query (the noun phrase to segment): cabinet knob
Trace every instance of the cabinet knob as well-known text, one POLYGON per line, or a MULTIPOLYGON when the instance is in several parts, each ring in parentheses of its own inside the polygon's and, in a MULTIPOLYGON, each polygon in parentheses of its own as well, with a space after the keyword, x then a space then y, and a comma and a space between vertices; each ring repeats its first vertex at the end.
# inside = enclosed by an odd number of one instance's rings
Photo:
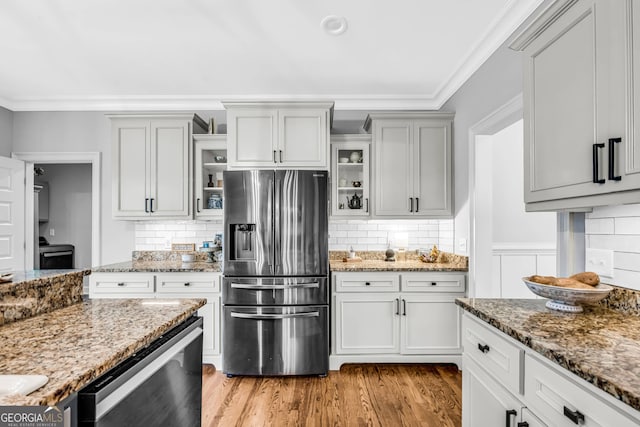
POLYGON ((122 287, 126 285, 122 282, 118 282, 120 283, 117 283, 117 286, 122 287))
POLYGON ((486 353, 490 351, 490 348, 487 344, 483 345, 479 343, 478 344, 478 348, 481 352, 486 353))
POLYGON ((437 282, 431 282, 431 286, 436 286, 437 284, 437 282))
POLYGON ((190 283, 189 282, 185 282, 184 285, 186 287, 190 286, 190 283))
POLYGON ((365 282, 366 287, 367 286, 370 286, 370 282, 365 282))

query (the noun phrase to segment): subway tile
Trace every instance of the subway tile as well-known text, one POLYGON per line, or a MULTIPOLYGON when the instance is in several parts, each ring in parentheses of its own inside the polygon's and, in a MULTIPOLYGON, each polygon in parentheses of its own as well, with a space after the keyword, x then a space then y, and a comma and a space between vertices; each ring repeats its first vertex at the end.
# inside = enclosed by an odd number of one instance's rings
MULTIPOLYGON (((640 235, 640 217, 624 217, 620 218, 615 218, 615 235, 640 235)), ((637 238, 640 244, 640 237, 637 238)))
POLYGON ((614 234, 614 218, 596 218, 592 219, 585 219, 585 234, 614 234))
POLYGON ((614 271, 614 278, 612 282, 615 285, 633 289, 640 290, 640 272, 624 270, 615 268, 614 271))
POLYGON ((640 217, 640 204, 630 204, 628 205, 605 206, 599 207, 595 207, 592 212, 586 214, 586 218, 594 218, 617 217, 626 217, 631 216, 640 217))
POLYGON ((368 237, 367 236, 367 232, 365 231, 348 231, 347 233, 347 237, 352 238, 368 237))
POLYGON ((347 237, 348 232, 343 230, 337 230, 329 233, 331 237, 336 237, 334 238, 343 237, 347 237))
POLYGON ((590 235, 588 241, 588 247, 598 249, 608 249, 621 252, 627 252, 640 253, 640 239, 638 236, 630 235, 590 235))
POLYGON ((378 243, 376 238, 368 237, 361 237, 356 239, 356 243, 359 244, 367 244, 365 245, 372 244, 376 244, 378 243))
POLYGON ((620 252, 614 252, 614 268, 632 271, 640 272, 640 253, 620 252))

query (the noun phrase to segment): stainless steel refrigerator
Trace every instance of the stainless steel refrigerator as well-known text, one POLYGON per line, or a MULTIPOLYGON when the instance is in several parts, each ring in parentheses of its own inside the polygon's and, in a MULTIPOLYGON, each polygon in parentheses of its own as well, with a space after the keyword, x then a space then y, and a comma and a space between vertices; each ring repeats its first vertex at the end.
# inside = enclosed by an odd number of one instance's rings
POLYGON ((253 170, 249 171, 226 171, 223 178, 224 199, 223 332, 223 370, 228 375, 325 375, 328 371, 329 345, 328 274, 328 175, 326 171, 280 170, 253 170))

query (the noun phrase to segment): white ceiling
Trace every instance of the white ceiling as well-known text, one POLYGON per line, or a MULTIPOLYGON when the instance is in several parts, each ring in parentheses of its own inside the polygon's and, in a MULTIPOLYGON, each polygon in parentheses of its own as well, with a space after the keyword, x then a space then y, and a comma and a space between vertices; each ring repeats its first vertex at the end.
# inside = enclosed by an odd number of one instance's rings
POLYGON ((1 0, 0 8, 0 105, 15 111, 44 110, 221 109, 220 99, 335 99, 337 109, 438 109, 535 8, 542 0, 125 0, 1 0), (348 30, 340 36, 326 34, 319 24, 326 15, 344 16, 348 22, 348 30))

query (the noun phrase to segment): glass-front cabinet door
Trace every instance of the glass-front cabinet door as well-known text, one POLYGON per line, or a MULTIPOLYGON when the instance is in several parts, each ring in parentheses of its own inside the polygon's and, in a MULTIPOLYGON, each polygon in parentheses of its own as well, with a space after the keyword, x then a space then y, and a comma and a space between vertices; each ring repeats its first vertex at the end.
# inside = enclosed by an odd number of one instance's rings
POLYGON ((371 140, 371 135, 352 134, 354 135, 331 135, 332 169, 331 187, 332 191, 332 216, 337 217, 341 216, 346 217, 358 216, 365 217, 370 215, 370 181, 369 174, 370 156, 369 151, 371 140))
POLYGON ((194 210, 196 219, 205 219, 222 218, 224 198, 223 191, 223 172, 227 167, 227 146, 225 134, 207 134, 203 135, 194 135, 195 147, 195 167, 194 210))

